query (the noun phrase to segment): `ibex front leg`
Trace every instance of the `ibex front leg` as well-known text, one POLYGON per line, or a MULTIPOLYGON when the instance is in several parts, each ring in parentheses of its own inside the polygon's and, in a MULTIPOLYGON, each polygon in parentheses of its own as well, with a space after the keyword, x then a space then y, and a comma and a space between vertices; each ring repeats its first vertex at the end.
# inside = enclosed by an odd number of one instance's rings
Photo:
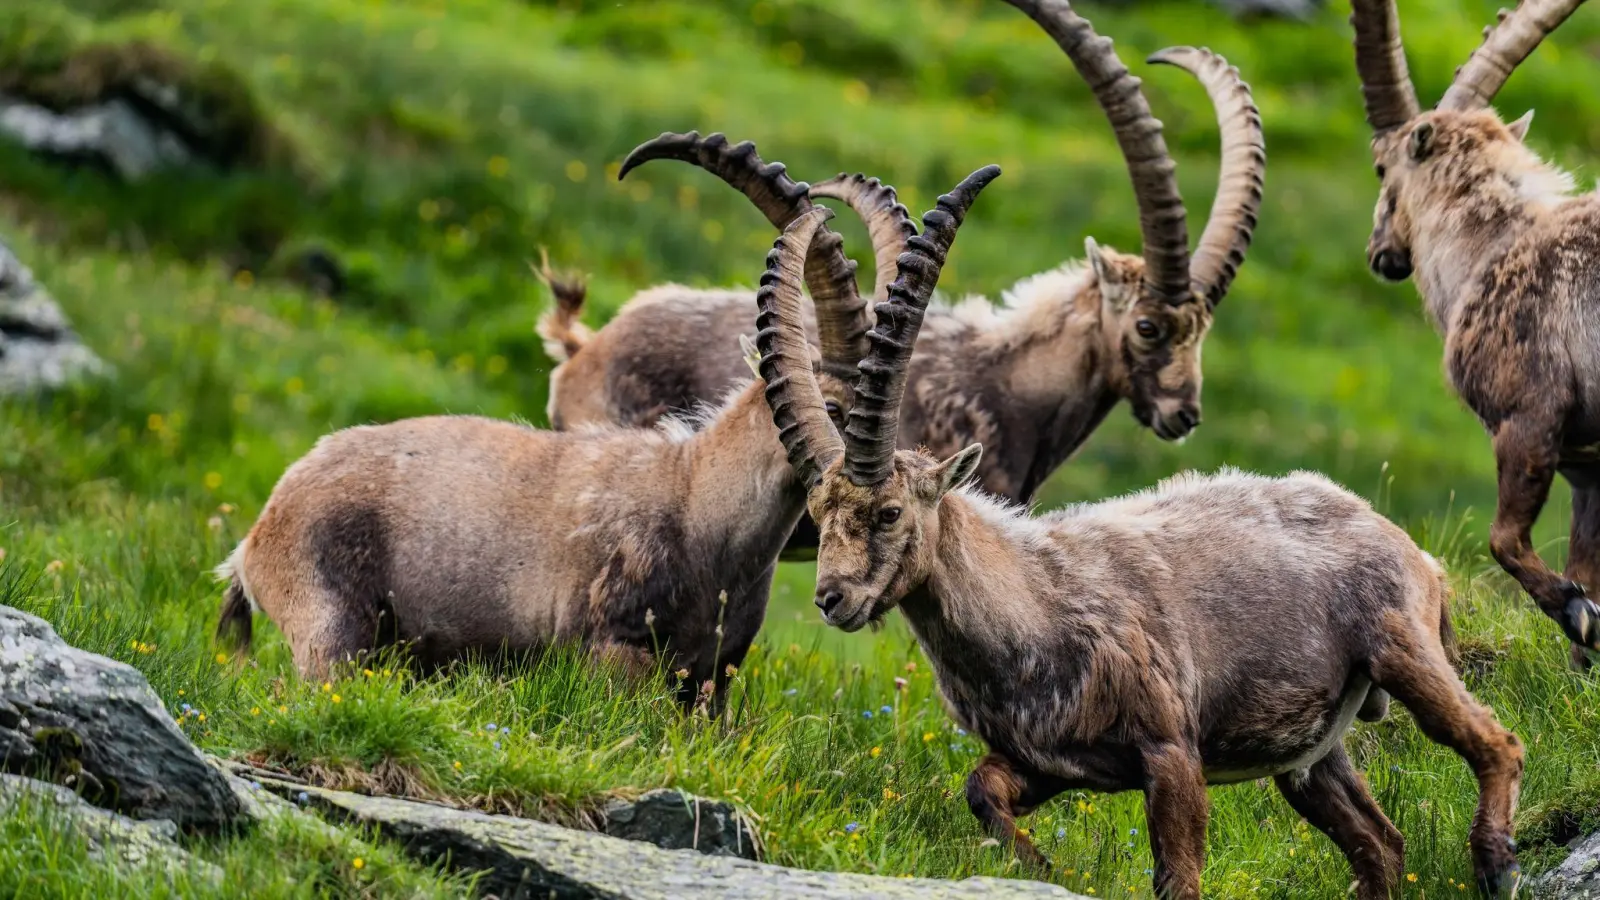
POLYGON ((1154 862, 1154 890, 1159 900, 1200 900, 1201 871, 1204 863, 1206 826, 1209 812, 1209 803, 1202 766, 1196 749, 1173 743, 1147 748, 1143 755, 1145 774, 1145 809, 1154 862))
POLYGON ((1586 597, 1584 587, 1553 572, 1538 555, 1532 543, 1531 529, 1546 501, 1559 459, 1558 430, 1552 426, 1534 425, 1512 417, 1503 422, 1493 438, 1499 476, 1497 513, 1491 529, 1491 549, 1497 562, 1531 595, 1545 614, 1559 623, 1572 643, 1600 650, 1596 635, 1600 628, 1600 608, 1586 597))
POLYGON ((1042 872, 1050 870, 1050 863, 1017 826, 1016 819, 1059 794, 1066 786, 1059 778, 1028 770, 996 752, 990 751, 967 778, 966 793, 970 809, 994 838, 1012 847, 1018 859, 1042 872))

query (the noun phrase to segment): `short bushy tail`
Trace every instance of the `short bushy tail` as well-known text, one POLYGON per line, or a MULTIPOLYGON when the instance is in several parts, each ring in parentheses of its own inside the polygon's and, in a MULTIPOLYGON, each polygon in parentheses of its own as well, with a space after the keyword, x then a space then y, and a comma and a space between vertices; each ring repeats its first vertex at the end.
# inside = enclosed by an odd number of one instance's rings
POLYGON ((231 650, 245 652, 250 650, 253 635, 252 608, 239 579, 236 575, 230 582, 225 592, 215 638, 219 643, 231 650))
POLYGON ((238 551, 216 569, 218 579, 227 582, 215 635, 218 644, 236 652, 249 652, 253 637, 253 619, 254 605, 247 592, 238 571, 238 551))
POLYGON ((587 284, 582 274, 567 272, 558 273, 550 267, 547 252, 541 247, 539 267, 533 271, 539 280, 550 288, 555 305, 541 315, 536 326, 536 331, 543 341, 545 353, 558 362, 565 362, 579 352, 591 338, 592 332, 578 320, 586 298, 587 284))

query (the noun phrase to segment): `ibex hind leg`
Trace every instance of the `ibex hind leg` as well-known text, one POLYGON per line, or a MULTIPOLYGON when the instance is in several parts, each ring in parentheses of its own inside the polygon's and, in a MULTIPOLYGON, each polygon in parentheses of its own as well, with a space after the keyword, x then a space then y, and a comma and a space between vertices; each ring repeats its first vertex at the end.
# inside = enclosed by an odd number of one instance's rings
POLYGON ((1497 509, 1490 533, 1491 550, 1497 562, 1535 600, 1542 612, 1560 625, 1571 642, 1600 651, 1600 607, 1587 597, 1584 584, 1554 573, 1539 556, 1532 541, 1531 531, 1546 501, 1559 464, 1559 451, 1555 442, 1556 429, 1541 426, 1534 416, 1506 419, 1493 439, 1499 476, 1497 509))
POLYGON ((392 614, 386 605, 353 606, 329 595, 313 606, 319 611, 309 623, 306 640, 293 642, 293 656, 297 668, 305 679, 320 680, 330 677, 335 667, 359 662, 374 651, 395 642, 395 631, 392 614))
MULTIPOLYGON (((1582 470, 1562 470, 1572 485, 1572 515, 1568 562, 1564 574, 1568 581, 1585 587, 1600 585, 1600 467, 1587 467, 1582 470)), ((1596 660, 1594 649, 1575 642, 1570 647, 1569 662, 1577 671, 1588 671, 1596 660)))
POLYGON ((1363 778, 1354 768, 1342 747, 1337 747, 1307 770, 1279 775, 1274 779, 1283 796, 1300 815, 1330 838, 1347 858, 1359 885, 1358 900, 1388 900, 1398 885, 1404 866, 1404 838, 1386 816, 1371 795, 1363 778))
POLYGON ((1471 767, 1479 783, 1480 797, 1469 840, 1480 889, 1488 897, 1513 898, 1521 876, 1510 831, 1523 769, 1523 749, 1517 737, 1498 723, 1489 710, 1474 699, 1452 668, 1436 632, 1420 621, 1414 626, 1398 626, 1384 649, 1370 665, 1375 681, 1411 711, 1420 729, 1432 740, 1456 751, 1471 767))

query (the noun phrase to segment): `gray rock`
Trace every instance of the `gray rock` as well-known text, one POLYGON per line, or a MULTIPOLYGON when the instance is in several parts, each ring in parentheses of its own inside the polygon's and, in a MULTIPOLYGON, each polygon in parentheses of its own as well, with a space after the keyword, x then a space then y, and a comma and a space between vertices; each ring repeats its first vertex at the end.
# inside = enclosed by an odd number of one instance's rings
POLYGON ((693 849, 706 854, 758 859, 758 841, 753 831, 734 807, 725 801, 708 800, 670 789, 651 790, 634 801, 613 800, 604 807, 604 832, 614 837, 645 842, 667 849, 693 849))
POLYGON ((1576 842, 1571 854, 1558 866, 1530 880, 1527 885, 1528 894, 1537 900, 1600 900, 1600 832, 1576 842))
POLYGON ((109 367, 80 341, 57 304, 45 289, 0 239, 0 395, 27 393, 61 387, 76 379, 109 373, 109 367))
POLYGON ((0 771, 43 778, 71 787, 91 802, 138 819, 166 819, 185 829, 215 829, 238 820, 242 809, 223 773, 209 765, 182 733, 141 674, 128 665, 71 647, 44 620, 0 605, 0 771))
POLYGON ((113 98, 67 111, 57 112, 15 97, 0 95, 0 136, 8 137, 28 150, 42 155, 78 161, 94 161, 108 168, 124 180, 136 181, 158 170, 192 164, 194 156, 181 138, 152 122, 123 98, 113 98))
POLYGON ((171 875, 186 874, 221 883, 222 872, 218 867, 193 857, 175 843, 178 828, 170 821, 141 822, 91 806, 68 789, 15 775, 0 774, 0 813, 25 815, 32 819, 59 817, 87 839, 91 856, 134 867, 152 867, 171 875))
POLYGON ((484 873, 477 883, 479 892, 506 900, 557 898, 561 900, 678 900, 685 897, 793 900, 830 900, 834 898, 880 898, 884 900, 1030 900, 1082 898, 1056 886, 1031 881, 985 878, 947 881, 805 871, 729 857, 658 848, 647 844, 517 818, 457 810, 430 804, 327 790, 309 786, 283 785, 297 796, 303 792, 309 805, 340 821, 372 827, 427 864, 444 863, 457 870, 484 873))

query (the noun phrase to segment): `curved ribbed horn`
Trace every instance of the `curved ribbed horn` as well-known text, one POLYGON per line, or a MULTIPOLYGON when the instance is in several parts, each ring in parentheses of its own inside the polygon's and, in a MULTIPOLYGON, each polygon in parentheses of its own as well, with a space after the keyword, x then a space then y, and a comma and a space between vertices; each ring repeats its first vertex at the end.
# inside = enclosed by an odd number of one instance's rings
POLYGON ((1584 0, 1522 0, 1513 12, 1501 11, 1496 25, 1484 29, 1484 41, 1461 67, 1438 105, 1439 109, 1470 110, 1488 106, 1514 70, 1537 46, 1581 5, 1584 0))
POLYGON ((879 302, 886 299, 888 285, 896 278, 898 256, 905 250, 906 241, 918 233, 914 222, 905 206, 898 202, 894 188, 873 177, 857 174, 841 173, 835 177, 811 186, 810 197, 834 199, 844 202, 862 218, 868 230, 874 252, 875 270, 874 299, 879 302))
MULTIPOLYGON (((668 132, 638 146, 626 157, 619 172, 619 180, 643 163, 658 159, 671 159, 689 163, 712 173, 749 198, 774 226, 784 231, 797 217, 813 209, 806 184, 789 179, 783 163, 763 163, 751 141, 730 145, 725 136, 717 132, 702 138, 694 131, 682 134, 668 132)), ((855 280, 855 264, 843 253, 841 237, 828 230, 811 245, 812 254, 805 259, 805 280, 815 303, 824 369, 847 382, 854 374, 854 364, 867 352, 866 333, 869 326, 865 302, 859 295, 855 280)))
POLYGON ((1249 249, 1262 200, 1266 162, 1262 121, 1248 86, 1241 80, 1238 70, 1219 55, 1205 48, 1179 47, 1166 49, 1150 56, 1148 62, 1174 65, 1191 73, 1203 84, 1216 109, 1222 145, 1218 188, 1206 227, 1195 249, 1190 266, 1191 285, 1213 311, 1226 293, 1249 249))
POLYGON ((1131 75, 1116 53, 1109 38, 1097 35, 1089 22, 1076 14, 1067 0, 1005 0, 1034 19, 1057 43, 1089 86, 1108 117, 1128 167, 1140 210, 1146 290, 1176 306, 1196 299, 1190 288, 1189 257, 1186 215, 1175 177, 1175 166, 1162 137, 1162 125, 1151 112, 1137 78, 1131 75))
POLYGON ((888 299, 876 306, 877 323, 868 336, 872 351, 859 363, 860 374, 855 387, 855 403, 848 415, 845 431, 845 473, 853 483, 864 486, 882 483, 891 475, 898 431, 898 416, 914 346, 926 308, 956 234, 968 209, 984 187, 1000 174, 999 166, 989 165, 971 174, 949 193, 938 198, 936 208, 923 215, 923 234, 908 239, 906 251, 898 258, 896 279, 888 288, 888 299))
POLYGON ((769 252, 757 295, 758 310, 756 345, 760 352, 759 371, 766 383, 765 394, 782 442, 796 475, 808 490, 816 485, 823 471, 844 451, 844 445, 827 414, 823 397, 811 369, 809 347, 801 320, 801 270, 816 237, 827 230, 824 224, 833 211, 817 206, 794 219, 769 252))
POLYGON ((1419 114, 1420 109, 1406 62, 1395 0, 1352 0, 1351 24, 1355 33, 1356 67, 1361 84, 1368 122, 1375 133, 1383 133, 1404 124, 1419 114))

